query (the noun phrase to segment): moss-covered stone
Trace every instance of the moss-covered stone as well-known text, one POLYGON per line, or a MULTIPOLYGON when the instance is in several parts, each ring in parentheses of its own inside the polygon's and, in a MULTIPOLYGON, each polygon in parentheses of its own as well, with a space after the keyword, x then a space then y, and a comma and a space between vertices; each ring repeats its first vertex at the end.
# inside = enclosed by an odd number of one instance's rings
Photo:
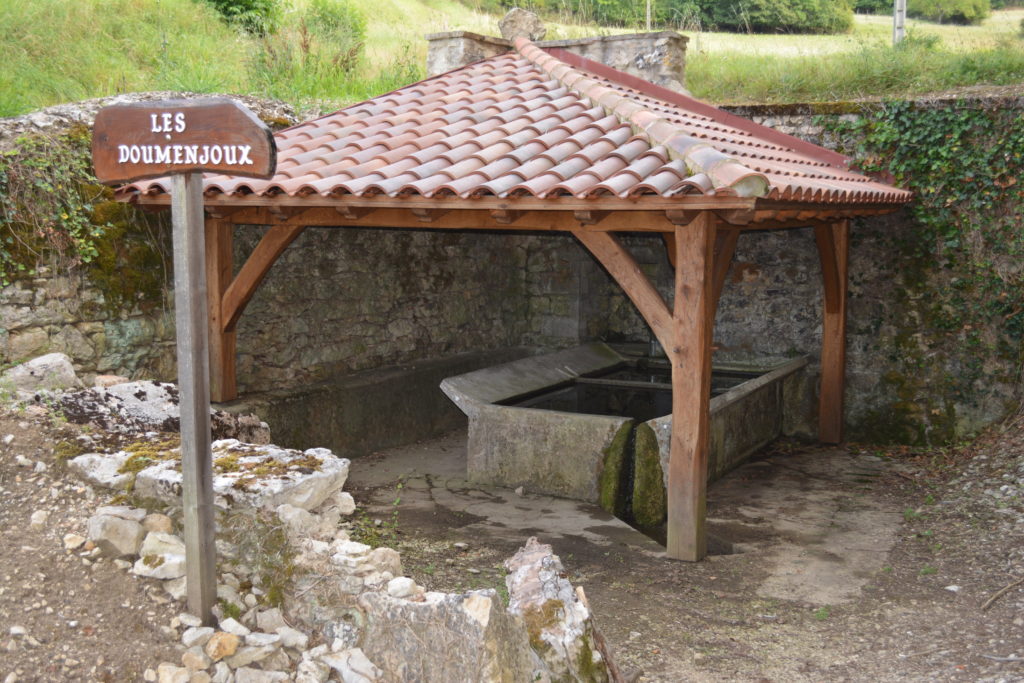
POLYGON ((631 420, 622 424, 608 446, 603 453, 603 462, 598 484, 598 502, 601 508, 618 517, 622 517, 626 510, 626 498, 623 479, 625 474, 626 459, 629 455, 628 451, 630 438, 634 424, 631 420))
POLYGON ((661 465, 659 445, 654 431, 646 423, 638 426, 635 433, 634 462, 634 479, 632 509, 634 521, 638 527, 644 530, 653 530, 665 522, 667 511, 666 487, 661 465))

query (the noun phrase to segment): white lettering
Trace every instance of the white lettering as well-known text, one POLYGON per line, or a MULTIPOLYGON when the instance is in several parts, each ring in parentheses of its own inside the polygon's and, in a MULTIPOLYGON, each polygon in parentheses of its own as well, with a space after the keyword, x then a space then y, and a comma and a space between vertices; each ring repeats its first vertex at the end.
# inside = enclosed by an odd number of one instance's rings
POLYGON ((135 164, 139 163, 140 159, 140 148, 136 145, 131 145, 129 152, 129 158, 130 162, 135 164))
POLYGON ((162 125, 162 132, 170 132, 171 130, 172 117, 171 113, 167 112, 163 112, 161 115, 162 125))
POLYGON ((151 118, 151 132, 156 133, 162 132, 160 128, 157 121, 157 114, 150 114, 151 118))
POLYGON ((183 145, 173 145, 173 164, 181 164, 183 159, 183 145))
POLYGON ((222 150, 220 145, 215 145, 210 148, 210 163, 213 165, 219 165, 222 161, 222 150))
POLYGON ((166 164, 170 164, 171 162, 170 148, 166 146, 156 146, 155 149, 154 163, 159 164, 163 163, 166 164))
POLYGON ((249 153, 251 150, 251 146, 246 145, 238 146, 238 148, 240 153, 238 163, 248 165, 253 165, 254 161, 249 157, 249 153))
POLYGON ((175 123, 174 130, 179 133, 184 132, 186 126, 184 114, 183 112, 177 112, 174 117, 175 123))
POLYGON ((224 159, 225 163, 231 165, 235 165, 237 162, 237 156, 236 154, 237 146, 233 145, 229 145, 224 147, 225 154, 224 159))
POLYGON ((198 145, 189 145, 184 148, 185 154, 185 163, 191 165, 197 165, 197 157, 198 145))
POLYGON ((209 145, 202 145, 202 151, 199 157, 198 163, 205 166, 209 160, 209 145))
POLYGON ((153 164, 153 145, 146 145, 142 147, 142 161, 146 164, 153 164))
POLYGON ((118 145, 118 163, 125 163, 129 158, 129 151, 127 145, 118 145))

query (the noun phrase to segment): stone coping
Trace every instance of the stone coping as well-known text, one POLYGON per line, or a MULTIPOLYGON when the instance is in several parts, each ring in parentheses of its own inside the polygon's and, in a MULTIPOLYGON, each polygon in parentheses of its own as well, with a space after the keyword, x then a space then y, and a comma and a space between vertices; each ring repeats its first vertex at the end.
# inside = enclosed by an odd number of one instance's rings
MULTIPOLYGON (((541 48, 568 48, 599 43, 626 41, 642 39, 679 39, 685 43, 689 42, 689 37, 674 31, 649 32, 620 34, 602 36, 593 36, 581 38, 543 41, 535 41, 535 45, 541 48)), ((426 34, 425 38, 428 42, 433 41, 461 38, 512 49, 513 45, 511 41, 500 37, 488 36, 469 31, 456 30, 426 34)))

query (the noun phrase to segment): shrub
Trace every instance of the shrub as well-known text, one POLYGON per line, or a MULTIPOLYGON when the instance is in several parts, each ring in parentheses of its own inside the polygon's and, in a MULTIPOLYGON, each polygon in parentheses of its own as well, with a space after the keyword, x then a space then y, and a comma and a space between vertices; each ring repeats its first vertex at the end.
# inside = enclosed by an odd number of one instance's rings
POLYGON ((989 0, 908 0, 908 16, 920 18, 941 23, 968 24, 978 24, 990 15, 991 9, 989 0))
POLYGON ((228 22, 238 26, 250 34, 261 36, 275 31, 280 17, 280 11, 277 0, 207 0, 228 22))
POLYGON ((719 28, 750 32, 807 33, 833 33, 846 32, 852 27, 853 13, 851 6, 843 0, 703 0, 705 23, 719 28))
POLYGON ((890 0, 855 0, 854 7, 854 11, 861 14, 892 14, 894 10, 894 3, 890 0))

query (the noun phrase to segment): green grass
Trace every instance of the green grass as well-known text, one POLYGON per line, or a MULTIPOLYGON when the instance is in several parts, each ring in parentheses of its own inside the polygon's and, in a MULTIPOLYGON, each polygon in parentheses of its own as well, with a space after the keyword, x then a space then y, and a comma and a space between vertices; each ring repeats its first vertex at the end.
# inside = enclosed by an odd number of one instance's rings
MULTIPOLYGON (((0 116, 16 115, 54 104, 130 91, 163 90, 248 93, 281 98, 303 108, 326 109, 365 99, 422 78, 426 51, 425 33, 461 29, 497 36, 497 16, 481 13, 455 0, 351 0, 368 17, 365 55, 354 71, 341 78, 336 71, 283 66, 259 69, 259 41, 230 29, 209 6, 195 0, 8 0, 0 6, 0 116)), ((920 38, 898 51, 889 47, 890 18, 858 15, 853 32, 842 36, 744 35, 683 30, 690 38, 686 82, 695 95, 718 103, 816 101, 920 93, 980 83, 1003 84, 1024 82, 1024 40, 1017 36, 1024 9, 998 11, 981 26, 957 27, 910 22, 911 31, 920 38)), ((548 22, 549 38, 569 38, 624 31, 569 22, 548 22)), ((296 26, 307 0, 285 0, 283 27, 296 26)))

